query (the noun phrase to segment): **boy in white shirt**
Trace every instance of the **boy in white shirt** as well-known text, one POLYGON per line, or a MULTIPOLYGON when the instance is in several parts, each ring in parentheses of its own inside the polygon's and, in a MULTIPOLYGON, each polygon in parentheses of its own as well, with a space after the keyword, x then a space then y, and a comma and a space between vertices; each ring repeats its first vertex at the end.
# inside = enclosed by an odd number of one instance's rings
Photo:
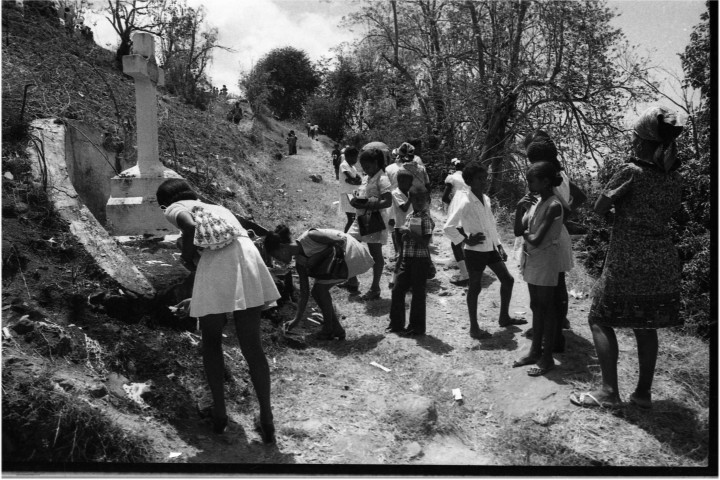
POLYGON ((507 258, 497 231, 496 222, 492 213, 489 197, 484 194, 488 173, 486 168, 479 161, 472 161, 463 170, 462 177, 470 189, 468 193, 459 197, 453 204, 444 227, 444 232, 455 245, 464 242, 464 256, 469 275, 469 285, 467 295, 467 303, 470 321, 470 337, 477 339, 485 339, 491 336, 488 332, 480 329, 477 318, 477 303, 481 288, 482 275, 486 265, 494 272, 501 284, 500 293, 500 308, 499 323, 501 327, 526 324, 526 320, 514 319, 509 316, 509 307, 514 281, 504 263, 507 258))

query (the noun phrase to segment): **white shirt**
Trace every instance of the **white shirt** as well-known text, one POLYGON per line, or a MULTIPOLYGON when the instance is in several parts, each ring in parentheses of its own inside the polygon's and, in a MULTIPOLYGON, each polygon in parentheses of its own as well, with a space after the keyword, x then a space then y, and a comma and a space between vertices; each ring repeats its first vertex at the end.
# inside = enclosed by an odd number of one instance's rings
POLYGON ((348 193, 352 194, 358 187, 358 185, 353 185, 346 182, 347 177, 343 172, 348 172, 351 177, 356 177, 359 175, 355 167, 350 165, 344 158, 340 165, 339 169, 339 173, 340 193, 348 193))
POLYGON ((493 251, 497 245, 502 245, 497 231, 495 219, 491 209, 489 196, 483 194, 483 203, 471 192, 467 192, 458 192, 448 214, 448 218, 444 227, 444 233, 455 245, 459 244, 466 239, 457 229, 461 226, 467 236, 477 233, 485 234, 485 240, 473 246, 465 244, 464 249, 482 252, 493 251))
POLYGON ((412 205, 409 206, 407 211, 404 213, 400 207, 400 205, 407 203, 408 197, 397 187, 392 190, 392 217, 395 221, 395 227, 398 228, 402 227, 404 225, 408 215, 413 211, 412 205))
POLYGON ((397 174, 401 166, 401 162, 395 162, 385 167, 385 172, 387 176, 391 183, 391 188, 395 189, 397 186, 397 174))
POLYGON ((446 184, 451 184, 452 188, 450 195, 451 200, 458 191, 469 191, 469 186, 467 185, 462 177, 462 171, 456 171, 447 176, 444 182, 446 184))

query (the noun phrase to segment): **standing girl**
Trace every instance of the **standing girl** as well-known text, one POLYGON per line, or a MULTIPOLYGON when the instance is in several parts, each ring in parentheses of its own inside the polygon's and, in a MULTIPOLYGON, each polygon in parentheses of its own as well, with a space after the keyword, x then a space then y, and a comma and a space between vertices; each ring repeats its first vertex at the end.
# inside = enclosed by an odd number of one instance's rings
POLYGON ((343 157, 345 157, 340 164, 339 169, 340 197, 340 212, 345 214, 347 218, 346 224, 343 231, 347 233, 355 218, 356 210, 350 203, 348 195, 352 195, 361 183, 361 177, 355 166, 358 159, 358 152, 357 147, 349 146, 344 149, 343 157))
POLYGON ((224 398, 224 357, 222 349, 222 332, 227 320, 226 314, 232 313, 241 350, 247 363, 260 408, 260 414, 255 423, 265 443, 275 442, 273 418, 270 399, 270 374, 268 364, 262 347, 260 333, 260 314, 263 306, 281 298, 273 279, 255 245, 232 212, 221 206, 202 203, 188 183, 181 179, 169 179, 161 184, 156 193, 158 204, 164 211, 166 219, 182 231, 182 250, 181 259, 190 270, 195 270, 192 297, 179 305, 182 314, 199 318, 203 344, 202 353, 205 372, 213 397, 212 418, 215 433, 223 433, 228 422, 224 398), (242 234, 226 246, 218 249, 205 249, 199 252, 193 241, 196 227, 195 216, 204 211, 237 230, 242 234))
MULTIPOLYGON (((386 227, 389 221, 387 210, 392 204, 391 187, 390 182, 384 172, 385 158, 382 150, 374 148, 361 152, 359 159, 363 171, 367 174, 357 196, 350 201, 351 205, 356 208, 358 213, 364 213, 378 210, 386 227)), ((381 247, 386 244, 388 239, 388 227, 376 232, 362 237, 356 217, 348 233, 358 239, 367 244, 374 261, 373 270, 373 279, 371 287, 361 298, 365 300, 372 300, 380 298, 380 280, 382 276, 384 261, 381 247)), ((345 284, 353 285, 352 279, 345 284)), ((355 277, 355 286, 358 281, 355 277)))
MULTIPOLYGON (((442 198, 443 203, 449 212, 459 195, 465 194, 470 188, 463 179, 462 174, 464 167, 464 163, 455 157, 451 162, 455 167, 455 171, 447 176, 444 182, 445 188, 442 198)), ((468 284, 469 276, 465 262, 463 251, 463 243, 456 245, 451 242, 451 248, 460 272, 459 276, 454 276, 449 282, 459 286, 464 286, 468 284)))
POLYGON ((563 267, 561 246, 559 241, 563 224, 563 206, 553 192, 553 188, 563 182, 554 165, 549 162, 537 162, 530 166, 526 175, 530 193, 526 194, 517 205, 514 230, 516 236, 522 236, 524 243, 521 270, 529 289, 531 308, 533 315, 533 334, 530 352, 513 364, 513 368, 536 363, 536 366, 528 370, 528 375, 533 376, 543 375, 553 369, 555 365, 552 355, 556 333, 555 290, 558 284, 558 274, 563 267), (539 194, 540 200, 536 199, 535 194, 539 194))

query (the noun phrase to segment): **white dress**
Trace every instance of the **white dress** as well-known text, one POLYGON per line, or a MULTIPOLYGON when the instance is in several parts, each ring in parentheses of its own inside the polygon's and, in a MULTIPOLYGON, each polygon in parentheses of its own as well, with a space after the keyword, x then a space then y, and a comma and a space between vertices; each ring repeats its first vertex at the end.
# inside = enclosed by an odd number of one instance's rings
MULTIPOLYGON (((275 282, 253 241, 245 234, 226 247, 215 250, 206 249, 201 251, 194 282, 189 315, 193 317, 201 317, 212 314, 228 313, 269 304, 280 298, 275 282)), ((199 205, 205 210, 222 217, 229 223, 234 224, 245 232, 232 212, 221 206, 208 204, 195 200, 184 200, 171 204, 165 211, 165 218, 177 228, 177 214, 186 211, 192 215, 192 208, 199 205)))

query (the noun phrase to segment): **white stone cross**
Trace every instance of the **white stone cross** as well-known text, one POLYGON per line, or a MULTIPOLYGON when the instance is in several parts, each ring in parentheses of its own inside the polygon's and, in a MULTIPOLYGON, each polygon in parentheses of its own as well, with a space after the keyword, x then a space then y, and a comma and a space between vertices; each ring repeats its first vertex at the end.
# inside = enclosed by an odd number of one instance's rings
POLYGON ((159 160, 158 135, 157 100, 156 85, 164 86, 164 73, 157 65, 155 59, 155 48, 153 35, 137 31, 132 38, 133 44, 132 55, 123 56, 123 72, 134 78, 136 97, 137 165, 139 176, 160 176, 165 168, 159 160))

